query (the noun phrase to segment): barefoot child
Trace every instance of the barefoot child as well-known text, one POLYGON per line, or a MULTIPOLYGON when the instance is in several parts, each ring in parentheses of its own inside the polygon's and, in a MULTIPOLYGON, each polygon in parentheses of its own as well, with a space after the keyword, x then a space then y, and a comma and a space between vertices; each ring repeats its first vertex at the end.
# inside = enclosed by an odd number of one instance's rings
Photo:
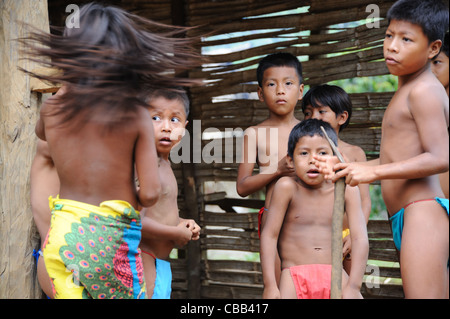
POLYGON ((185 220, 180 218, 177 204, 178 192, 178 185, 170 164, 169 156, 172 148, 180 141, 184 134, 184 130, 187 123, 186 119, 189 111, 189 101, 185 92, 178 88, 178 91, 158 90, 150 93, 147 101, 149 111, 153 121, 156 149, 159 159, 158 173, 161 184, 161 192, 155 205, 144 209, 145 215, 143 222, 141 247, 148 297, 154 299, 170 299, 172 279, 170 263, 166 260, 173 248, 185 246, 191 240, 199 240, 200 227, 192 220, 185 220))
POLYGON ((448 199, 443 199, 444 195, 440 186, 438 174, 445 172, 449 169, 448 129, 449 117, 449 101, 445 89, 431 71, 431 60, 439 54, 448 24, 448 9, 441 1, 431 0, 401 0, 396 2, 388 12, 389 23, 384 44, 384 55, 390 73, 397 76, 399 81, 398 89, 384 114, 379 159, 365 163, 348 163, 335 165, 334 170, 342 170, 333 177, 334 181, 345 176, 346 183, 353 186, 380 180, 383 198, 390 217, 395 244, 400 253, 400 264, 405 298, 448 298, 447 294, 448 282, 447 271, 449 256, 449 234, 448 199))
POLYGON ((163 36, 148 32, 156 24, 112 6, 107 7, 91 2, 80 8, 80 28, 67 28, 62 36, 42 33, 33 33, 30 38, 22 41, 29 48, 33 61, 46 58, 46 65, 60 69, 60 74, 40 78, 65 85, 66 91, 60 96, 54 96, 46 100, 41 109, 36 131, 37 137, 48 142, 48 148, 60 180, 59 195, 49 200, 52 211, 50 228, 43 249, 43 255, 55 298, 146 298, 145 286, 140 253, 138 246, 141 234, 141 214, 135 209, 140 205, 147 207, 155 203, 160 191, 160 184, 157 175, 158 165, 151 117, 138 96, 148 87, 165 87, 173 85, 188 84, 188 80, 167 76, 167 70, 180 69, 182 65, 192 65, 188 60, 194 62, 190 41, 168 37, 182 30, 165 27, 170 31, 163 36), (135 180, 135 169, 140 180, 140 190, 136 191, 135 180))
MULTIPOLYGON (((264 298, 303 299, 329 299, 331 284, 331 224, 334 202, 334 184, 325 180, 323 175, 318 172, 313 156, 318 155, 325 156, 334 154, 320 127, 324 127, 331 139, 337 144, 337 135, 328 123, 311 118, 296 125, 290 134, 287 160, 289 165, 294 168, 296 177, 285 176, 279 179, 275 185, 273 192, 266 224, 262 231, 261 240, 261 261, 264 285, 264 298), (281 278, 279 288, 276 281, 275 259, 278 253, 281 259, 281 278)), ((368 256, 368 239, 364 216, 361 209, 359 188, 347 186, 345 194, 345 205, 352 237, 352 270, 349 278, 343 270, 342 277, 343 298, 362 298, 360 290, 368 256)))

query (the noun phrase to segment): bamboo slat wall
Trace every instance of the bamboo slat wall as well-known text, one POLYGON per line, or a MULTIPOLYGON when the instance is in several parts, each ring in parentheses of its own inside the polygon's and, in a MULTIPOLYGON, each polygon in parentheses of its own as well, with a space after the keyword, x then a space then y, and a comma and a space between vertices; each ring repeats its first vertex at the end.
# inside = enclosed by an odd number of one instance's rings
MULTIPOLYGON (((208 35, 202 43, 202 49, 208 60, 202 70, 192 70, 188 76, 208 79, 207 86, 190 89, 191 107, 190 122, 201 119, 201 132, 190 131, 191 138, 196 138, 209 127, 221 132, 238 128, 243 130, 264 120, 269 115, 264 105, 256 99, 256 65, 263 56, 276 52, 291 52, 301 58, 304 70, 305 85, 310 86, 337 80, 389 74, 383 60, 382 47, 386 23, 383 19, 379 28, 368 28, 364 20, 372 13, 365 10, 374 0, 257 0, 161 0, 157 1, 137 0, 116 0, 111 2, 140 15, 162 22, 195 26, 189 35, 208 35), (225 45, 240 44, 227 51, 225 45), (277 12, 286 12, 281 16, 269 15, 277 12), (218 48, 214 54, 209 53, 212 47, 218 48), (353 25, 344 24, 357 21, 353 25)), ((224 194, 206 194, 205 182, 236 181, 237 165, 235 154, 224 152, 210 157, 216 161, 185 164, 174 164, 173 168, 179 184, 179 207, 181 216, 195 218, 202 228, 202 236, 200 241, 178 251, 178 258, 172 260, 173 278, 173 298, 261 298, 263 286, 260 263, 255 261, 209 260, 207 251, 224 250, 259 252, 256 212, 237 213, 234 207, 247 207, 257 211, 263 204, 261 200, 229 198, 224 194)), ((370 158, 378 155, 381 132, 381 119, 393 93, 360 92, 351 96, 354 108, 351 124, 340 136, 347 142, 361 146, 370 158)), ((400 278, 398 266, 388 265, 367 269, 367 280, 361 291, 366 298, 402 298, 402 285, 385 283, 385 277, 400 278)), ((369 221, 370 259, 390 262, 398 260, 387 221, 369 221)), ((212 142, 225 144, 231 140, 234 153, 239 147, 240 137, 205 137, 201 142, 202 149, 212 142)), ((377 0, 381 18, 395 1, 391 0, 377 0)), ((301 108, 297 108, 296 115, 302 120, 301 108)), ((60 6, 65 1, 57 0, 60 6)))

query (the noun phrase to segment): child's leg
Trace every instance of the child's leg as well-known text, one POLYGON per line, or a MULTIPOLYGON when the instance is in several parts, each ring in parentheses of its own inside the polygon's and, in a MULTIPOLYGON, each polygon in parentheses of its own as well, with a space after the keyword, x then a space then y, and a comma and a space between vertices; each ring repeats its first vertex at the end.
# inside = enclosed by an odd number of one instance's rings
POLYGON ((144 276, 146 284, 147 295, 148 299, 152 298, 155 286, 156 274, 156 265, 155 261, 156 261, 154 256, 142 250, 142 254, 141 255, 143 264, 144 272, 144 276))
POLYGON ((297 295, 293 280, 291 276, 289 268, 288 268, 281 270, 281 274, 279 286, 280 291, 281 299, 297 299, 297 295))
POLYGON ((433 201, 427 201, 413 204, 405 209, 404 224, 400 256, 400 261, 404 292, 406 298, 443 298, 447 295, 448 279, 447 265, 449 257, 449 219, 447 214, 437 202, 433 201))
POLYGON ((43 291, 49 298, 53 298, 53 292, 50 279, 46 269, 45 267, 44 258, 43 259, 42 256, 38 259, 37 270, 37 274, 39 283, 43 291))

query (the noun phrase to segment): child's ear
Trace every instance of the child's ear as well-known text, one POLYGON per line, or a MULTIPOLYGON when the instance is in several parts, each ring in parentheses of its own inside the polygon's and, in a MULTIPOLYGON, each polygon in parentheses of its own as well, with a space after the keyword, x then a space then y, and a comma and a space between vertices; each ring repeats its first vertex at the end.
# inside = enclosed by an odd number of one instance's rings
POLYGON ((349 115, 347 111, 342 112, 341 114, 337 115, 338 123, 340 126, 344 124, 348 119, 349 115))
POLYGON ((263 89, 259 86, 258 85, 258 89, 257 91, 259 99, 261 102, 264 102, 263 91, 263 89))
POLYGON ((305 84, 300 84, 299 90, 300 90, 299 100, 301 101, 303 99, 304 85, 305 84))
POLYGON ((428 58, 431 59, 435 58, 440 53, 442 45, 442 41, 441 40, 437 40, 430 44, 430 50, 428 58))
POLYGON ((286 155, 286 161, 288 168, 293 169, 294 169, 294 165, 293 160, 289 155, 286 155))

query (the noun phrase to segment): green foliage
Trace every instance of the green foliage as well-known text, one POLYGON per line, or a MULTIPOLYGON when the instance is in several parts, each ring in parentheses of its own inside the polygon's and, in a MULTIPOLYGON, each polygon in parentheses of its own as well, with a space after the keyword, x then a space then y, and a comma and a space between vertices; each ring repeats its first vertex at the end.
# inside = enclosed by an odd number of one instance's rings
POLYGON ((385 219, 387 218, 387 214, 386 207, 383 200, 381 192, 381 186, 379 185, 370 185, 371 206, 371 210, 370 219, 385 219))
POLYGON ((391 75, 383 75, 383 76, 356 78, 346 79, 333 81, 328 84, 332 85, 336 85, 344 89, 349 94, 353 93, 376 92, 391 92, 396 91, 398 87, 397 78, 391 75))

